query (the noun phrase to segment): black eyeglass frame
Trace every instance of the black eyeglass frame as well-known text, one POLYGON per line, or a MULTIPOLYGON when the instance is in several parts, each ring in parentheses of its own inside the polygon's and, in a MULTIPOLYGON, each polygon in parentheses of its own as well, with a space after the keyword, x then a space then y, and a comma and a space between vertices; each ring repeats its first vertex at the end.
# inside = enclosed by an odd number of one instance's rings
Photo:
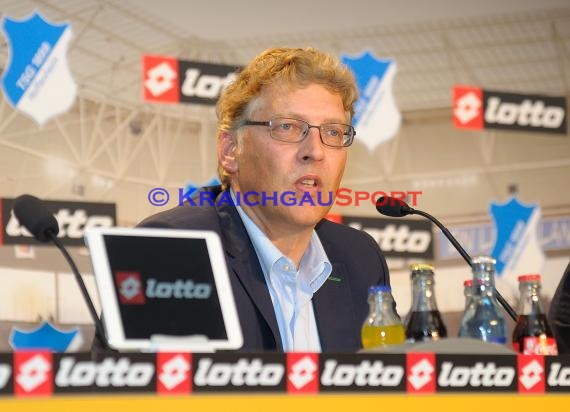
MULTIPOLYGON (((267 121, 260 121, 244 120, 241 126, 269 126, 270 136, 275 140, 292 143, 300 143, 307 137, 311 128, 317 128, 319 131, 319 136, 322 143, 326 146, 336 148, 342 148, 351 146, 356 135, 356 129, 351 125, 340 123, 326 123, 319 125, 313 125, 303 120, 293 118, 281 117, 274 117, 267 121), (272 122, 278 119, 292 120, 308 125, 305 134, 298 140, 285 140, 274 137, 271 131, 272 127, 272 122), (349 138, 348 144, 344 145, 330 145, 323 140, 321 127, 325 126, 327 125, 340 125, 345 126, 353 133, 348 134, 349 138)), ((348 135, 345 132, 343 136, 348 135)))

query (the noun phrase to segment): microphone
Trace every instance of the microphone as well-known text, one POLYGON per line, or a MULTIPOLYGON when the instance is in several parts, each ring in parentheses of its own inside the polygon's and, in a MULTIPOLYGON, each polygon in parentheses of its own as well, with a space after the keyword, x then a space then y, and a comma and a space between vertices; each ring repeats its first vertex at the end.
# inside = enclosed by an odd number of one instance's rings
MULTIPOLYGON (((444 225, 431 215, 423 211, 412 208, 406 204, 403 200, 390 197, 381 197, 376 202, 376 208, 378 212, 384 215, 392 217, 402 217, 410 214, 414 214, 422 216, 426 218, 438 226, 446 237, 469 265, 471 268, 472 260, 469 255, 444 225)), ((496 290, 497 299, 508 314, 516 323, 517 320, 517 314, 500 293, 496 290)))
POLYGON ((52 235, 57 236, 59 229, 58 223, 54 216, 46 210, 44 206, 38 198, 30 195, 22 195, 15 200, 13 210, 20 224, 24 226, 27 230, 31 232, 35 239, 41 242, 47 242, 52 235))
POLYGON ((59 224, 53 215, 45 207, 41 200, 34 196, 25 194, 20 196, 15 200, 13 208, 14 213, 19 222, 33 235, 35 239, 43 243, 52 241, 62 253, 70 266, 86 303, 95 326, 95 335, 98 340, 105 349, 109 349, 104 333, 102 322, 98 316, 94 305, 90 297, 84 282, 75 263, 62 243, 57 237, 59 230, 59 224))

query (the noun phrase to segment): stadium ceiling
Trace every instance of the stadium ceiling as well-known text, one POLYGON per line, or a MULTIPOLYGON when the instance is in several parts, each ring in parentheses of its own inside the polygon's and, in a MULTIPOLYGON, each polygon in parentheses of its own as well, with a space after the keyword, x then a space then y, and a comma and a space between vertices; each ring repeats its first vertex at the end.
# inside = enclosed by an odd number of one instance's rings
MULTIPOLYGON (((304 2, 293 0, 277 8, 269 2, 247 1, 237 3, 223 0, 198 3, 193 1, 53 0, 0 0, 2 14, 14 18, 24 18, 35 8, 53 22, 67 21, 72 24, 73 37, 69 56, 72 72, 80 86, 80 96, 98 101, 139 107, 144 104, 141 98, 141 56, 145 54, 166 55, 183 59, 241 65, 263 49, 277 45, 298 46, 312 45, 335 53, 356 56, 368 50, 378 57, 394 57, 399 65, 394 87, 397 104, 404 111, 450 107, 450 89, 456 84, 468 84, 496 90, 568 96, 570 88, 570 4, 563 1, 487 1, 429 2, 405 1, 398 5, 385 1, 358 0, 350 3, 331 0, 304 2)), ((6 38, 0 38, 0 67, 6 67, 8 56, 6 38)), ((163 114, 180 114, 181 107, 162 108, 163 114)))

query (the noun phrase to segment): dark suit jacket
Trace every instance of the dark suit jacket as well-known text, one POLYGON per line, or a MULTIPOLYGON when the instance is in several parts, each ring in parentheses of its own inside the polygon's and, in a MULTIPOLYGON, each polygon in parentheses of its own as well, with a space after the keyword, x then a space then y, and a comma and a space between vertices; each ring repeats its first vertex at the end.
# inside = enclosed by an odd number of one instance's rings
POLYGON ((558 350, 560 354, 566 354, 570 353, 570 263, 569 263, 559 283, 550 305, 548 316, 550 324, 557 341, 558 350))
MULTIPOLYGON (((332 265, 332 273, 313 297, 313 304, 322 352, 354 352, 361 348, 360 328, 368 313, 367 292, 369 286, 379 284, 389 285, 389 274, 385 259, 375 241, 367 233, 323 219, 315 228, 332 265)), ((141 222, 139 226, 183 229, 210 230, 219 233, 225 250, 226 260, 244 339, 242 351, 284 351, 271 299, 257 255, 236 208, 226 202, 216 202, 214 206, 193 206, 187 204, 152 216, 141 222)), ((200 189, 220 195, 220 186, 200 189)))

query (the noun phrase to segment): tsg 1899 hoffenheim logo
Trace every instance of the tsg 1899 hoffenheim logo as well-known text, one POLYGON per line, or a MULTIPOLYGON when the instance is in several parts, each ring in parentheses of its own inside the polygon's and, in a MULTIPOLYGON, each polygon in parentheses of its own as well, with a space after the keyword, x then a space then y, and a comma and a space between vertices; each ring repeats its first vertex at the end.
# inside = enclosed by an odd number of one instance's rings
POLYGON ((513 197, 503 204, 492 202, 490 206, 490 212, 496 231, 495 243, 491 252, 491 256, 496 259, 496 273, 498 277, 496 281, 503 291, 508 286, 513 297, 517 297, 518 281, 518 275, 528 273, 542 273, 545 261, 545 256, 537 236, 538 226, 541 216, 541 208, 537 204, 531 205, 523 204, 518 198, 513 197))
POLYGON ((393 92, 393 83, 397 68, 395 60, 391 59, 377 59, 368 51, 359 57, 353 58, 342 55, 342 62, 348 66, 354 73, 359 91, 359 98, 356 104, 353 125, 357 131, 356 138, 367 146, 368 150, 373 150, 378 145, 392 138, 399 129, 401 122, 401 114, 395 103, 393 92))
POLYGON ((5 33, 9 49, 9 59, 3 74, 1 83, 4 94, 11 105, 31 117, 41 126, 49 119, 69 109, 74 101, 77 91, 77 87, 71 75, 67 59, 67 51, 72 36, 70 26, 66 24, 50 24, 36 11, 31 17, 23 20, 17 20, 5 17, 2 22, 2 29, 5 33))

